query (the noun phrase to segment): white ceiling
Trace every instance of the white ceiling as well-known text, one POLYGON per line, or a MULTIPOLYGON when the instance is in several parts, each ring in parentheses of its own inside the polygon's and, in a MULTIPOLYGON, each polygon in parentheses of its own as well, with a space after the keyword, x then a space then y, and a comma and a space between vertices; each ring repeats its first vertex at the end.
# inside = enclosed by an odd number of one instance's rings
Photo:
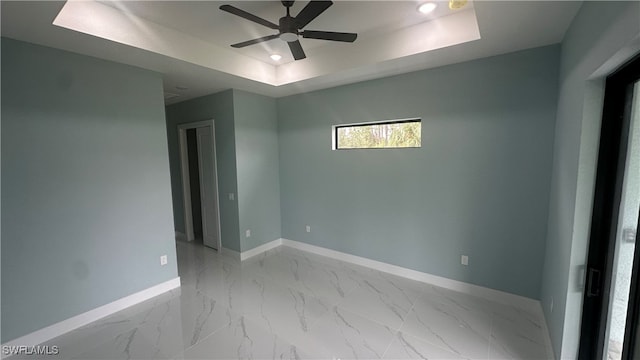
MULTIPOLYGON (((278 1, 145 1, 135 1, 115 2, 102 0, 101 3, 117 8, 122 11, 167 27, 212 44, 227 47, 231 44, 276 33, 276 31, 219 10, 220 4, 230 4, 277 24, 279 18, 285 15, 285 7, 278 1)), ((427 21, 456 13, 445 4, 437 7, 432 14, 426 15, 416 12, 416 1, 372 1, 365 3, 361 1, 340 1, 318 16, 307 28, 315 30, 323 30, 358 33, 360 40, 392 32, 427 21)), ((294 61, 284 41, 270 41, 260 45, 239 49, 229 49, 243 55, 250 56, 261 61, 270 61, 267 55, 276 52, 286 57, 278 63, 294 61)), ((301 39, 305 52, 323 46, 332 46, 336 52, 351 45, 347 44, 307 39, 301 39)), ((305 1, 296 1, 291 9, 291 13, 294 17, 309 2, 305 1)), ((470 2, 466 8, 472 8, 474 3, 470 2)))
MULTIPOLYGON (((268 58, 270 52, 264 47, 284 44, 279 39, 237 50, 229 46, 229 37, 237 37, 232 42, 261 37, 266 33, 256 33, 256 28, 262 32, 264 27, 245 21, 235 24, 214 25, 208 30, 221 35, 205 37, 205 33, 199 34, 205 41, 185 31, 177 31, 164 24, 146 19, 126 8, 129 3, 110 2, 111 6, 87 0, 66 3, 54 21, 54 25, 160 54, 251 80, 274 86, 291 84, 368 65, 375 64, 466 42, 481 39, 473 6, 433 19, 426 18, 417 24, 371 36, 367 30, 375 31, 379 22, 374 18, 363 19, 346 26, 363 29, 362 37, 354 43, 348 44, 301 38, 304 48, 319 43, 323 46, 311 47, 307 58, 301 61, 286 60, 276 64, 268 58)), ((377 2, 373 3, 382 14, 396 12, 399 5, 414 7, 414 2, 377 2)), ((357 18, 364 2, 355 2, 356 6, 350 7, 351 2, 341 2, 330 9, 338 8, 341 12, 350 11, 350 17, 357 18)), ((236 21, 243 20, 212 7, 216 18, 236 21)), ((281 9, 279 2, 262 2, 257 5, 271 5, 265 9, 281 9)), ((193 11, 186 4, 173 2, 175 8, 184 9, 181 13, 193 11)), ((148 8, 143 1, 141 7, 148 8)), ((166 15, 164 21, 171 21, 166 15)))
MULTIPOLYGON (((455 12, 443 1, 432 14, 425 16, 415 10, 422 1, 335 1, 334 5, 309 24, 305 29, 359 33, 356 43, 349 44, 307 39, 301 40, 308 59, 294 62, 285 43, 278 39, 240 49, 230 48, 230 44, 271 34, 275 31, 219 10, 220 4, 230 4, 276 23, 286 10, 278 1, 240 1, 228 2, 206 1, 72 1, 68 3, 55 1, 1 1, 1 32, 3 36, 53 47, 158 71, 164 75, 165 92, 180 95, 166 102, 173 103, 230 88, 234 88, 277 97, 449 64, 560 42, 581 4, 576 1, 476 1, 455 12), (283 58, 279 63, 269 59, 268 55, 275 52, 282 54, 283 58)), ((294 3, 292 15, 297 14, 306 4, 306 0, 294 3)))

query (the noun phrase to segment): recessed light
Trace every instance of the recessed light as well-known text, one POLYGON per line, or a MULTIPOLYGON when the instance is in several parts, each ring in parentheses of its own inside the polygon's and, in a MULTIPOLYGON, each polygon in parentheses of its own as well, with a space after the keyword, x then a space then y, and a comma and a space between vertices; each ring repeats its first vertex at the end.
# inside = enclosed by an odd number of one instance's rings
POLYGON ((270 55, 270 58, 275 61, 279 61, 282 57, 281 55, 277 54, 274 54, 270 55))
POLYGON ((418 7, 418 11, 423 14, 428 14, 432 12, 437 7, 436 3, 430 2, 428 2, 423 4, 418 7))

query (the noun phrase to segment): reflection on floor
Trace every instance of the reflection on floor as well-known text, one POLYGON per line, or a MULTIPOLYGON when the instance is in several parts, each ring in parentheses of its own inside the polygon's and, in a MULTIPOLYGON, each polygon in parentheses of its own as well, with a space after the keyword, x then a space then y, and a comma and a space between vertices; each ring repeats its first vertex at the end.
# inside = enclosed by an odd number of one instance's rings
POLYGON ((284 247, 273 250, 242 263, 231 257, 219 254, 200 245, 178 242, 178 261, 182 287, 53 340, 48 344, 60 346, 59 358, 96 359, 231 359, 242 358, 265 359, 287 358, 306 359, 404 358, 455 359, 549 359, 548 340, 541 317, 524 310, 394 276, 358 266, 284 247))

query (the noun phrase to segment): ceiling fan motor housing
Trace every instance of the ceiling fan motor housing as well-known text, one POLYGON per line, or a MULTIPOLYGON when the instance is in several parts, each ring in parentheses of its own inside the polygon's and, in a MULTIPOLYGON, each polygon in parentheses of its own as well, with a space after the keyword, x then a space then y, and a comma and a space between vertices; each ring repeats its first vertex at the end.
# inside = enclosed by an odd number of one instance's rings
POLYGON ((279 32, 280 30, 279 38, 287 42, 293 42, 298 40, 298 25, 296 21, 292 16, 286 16, 279 19, 279 32))

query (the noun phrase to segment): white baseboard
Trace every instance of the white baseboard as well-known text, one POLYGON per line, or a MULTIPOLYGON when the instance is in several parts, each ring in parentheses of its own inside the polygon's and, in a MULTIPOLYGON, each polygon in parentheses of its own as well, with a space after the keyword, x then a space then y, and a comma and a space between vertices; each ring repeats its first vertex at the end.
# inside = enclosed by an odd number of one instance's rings
POLYGON ((76 316, 67 319, 5 343, 1 346, 35 346, 95 321, 134 305, 176 288, 180 287, 180 278, 177 277, 173 279, 159 284, 125 297, 76 316))
POLYGON ((246 251, 240 253, 240 260, 243 261, 260 254, 270 250, 278 247, 282 245, 284 239, 277 239, 272 241, 256 247, 246 251))
POLYGON ((374 269, 380 271, 409 279, 476 296, 507 305, 513 305, 518 307, 538 314, 542 314, 542 309, 539 301, 537 300, 506 292, 430 274, 382 262, 321 247, 297 241, 280 238, 244 252, 239 252, 223 248, 223 252, 243 261, 277 247, 283 245, 327 257, 374 269))
POLYGON ((442 277, 374 260, 296 241, 285 239, 281 239, 282 245, 305 251, 366 267, 398 276, 422 282, 452 290, 476 296, 504 304, 517 306, 517 307, 537 313, 541 311, 540 302, 537 300, 501 291, 442 277))
POLYGON ((244 252, 240 252, 223 247, 221 251, 222 254, 235 258, 241 261, 243 261, 263 253, 270 250, 278 247, 282 245, 282 239, 277 239, 270 242, 251 249, 244 252))

